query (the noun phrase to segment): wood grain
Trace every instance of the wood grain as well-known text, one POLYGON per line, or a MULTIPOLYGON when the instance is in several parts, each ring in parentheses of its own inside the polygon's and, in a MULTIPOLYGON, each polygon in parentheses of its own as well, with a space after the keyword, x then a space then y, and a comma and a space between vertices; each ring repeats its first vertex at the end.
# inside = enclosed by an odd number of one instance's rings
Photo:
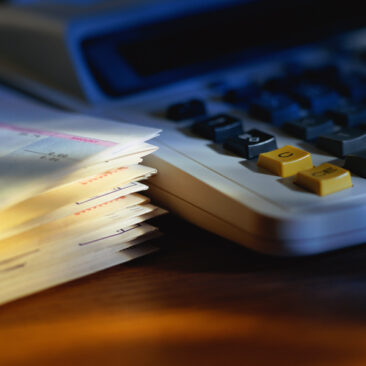
POLYGON ((158 221, 168 234, 156 242, 163 248, 159 253, 99 273, 0 307, 0 365, 160 365, 297 365, 366 365, 366 246, 309 258, 283 259, 260 255, 221 239, 171 217, 158 221))

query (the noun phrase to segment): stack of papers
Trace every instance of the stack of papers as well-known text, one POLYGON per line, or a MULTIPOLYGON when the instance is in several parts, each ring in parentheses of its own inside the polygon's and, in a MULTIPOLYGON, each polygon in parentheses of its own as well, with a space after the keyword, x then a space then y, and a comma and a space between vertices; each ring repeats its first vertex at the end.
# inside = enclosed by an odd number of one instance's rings
POLYGON ((135 258, 155 250, 153 246, 142 243, 158 234, 158 230, 145 221, 165 212, 152 204, 141 192, 149 188, 142 182, 156 173, 155 169, 141 165, 143 157, 155 151, 156 147, 146 142, 159 134, 158 130, 58 111, 21 99, 15 95, 1 91, 0 96, 0 304, 135 258))

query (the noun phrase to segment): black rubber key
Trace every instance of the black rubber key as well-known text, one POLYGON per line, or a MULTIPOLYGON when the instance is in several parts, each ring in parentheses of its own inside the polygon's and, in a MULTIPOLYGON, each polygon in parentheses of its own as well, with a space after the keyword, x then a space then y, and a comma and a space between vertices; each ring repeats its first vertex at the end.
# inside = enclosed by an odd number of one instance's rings
POLYGON ((264 89, 275 93, 287 93, 291 91, 299 82, 299 78, 295 76, 284 76, 280 77, 277 77, 271 78, 266 81, 263 86, 264 89))
POLYGON ((332 118, 334 122, 341 125, 345 127, 354 127, 362 123, 366 123, 366 107, 357 105, 349 105, 345 106, 335 109, 329 110, 328 115, 332 118))
POLYGON ((330 109, 335 107, 339 104, 340 98, 338 94, 333 90, 327 87, 322 85, 308 84, 303 84, 294 88, 290 95, 303 106, 308 109, 315 114, 320 114, 330 109))
POLYGON ((339 131, 323 136, 319 137, 317 141, 317 145, 322 149, 338 157, 342 157, 346 155, 354 153, 358 151, 364 150, 366 146, 366 132, 358 129, 343 129, 339 131))
POLYGON ((247 159, 251 159, 257 157, 259 154, 277 149, 277 146, 275 137, 271 135, 256 129, 252 129, 239 136, 230 138, 224 142, 224 147, 230 151, 235 153, 240 156, 247 159))
POLYGON ((195 118, 206 114, 206 108, 205 104, 202 100, 196 99, 192 99, 187 101, 180 103, 173 104, 169 106, 166 113, 166 117, 171 120, 176 121, 180 121, 195 118))
POLYGON ((362 151, 348 155, 346 157, 344 168, 345 168, 358 175, 364 178, 366 178, 366 150, 362 151))
POLYGON ((234 88, 227 90, 223 98, 226 102, 234 104, 247 103, 254 98, 258 97, 261 91, 259 87, 255 84, 249 84, 241 87, 235 88, 234 88))
POLYGON ((286 63, 284 66, 284 70, 288 76, 299 78, 297 77, 302 77, 304 73, 304 65, 300 63, 291 61, 291 62, 286 63))
POLYGON ((292 121, 288 122, 284 125, 284 129, 291 134, 295 136, 304 140, 312 140, 322 135, 327 134, 332 132, 334 128, 334 124, 331 119, 323 116, 308 116, 292 121))
POLYGON ((366 99, 366 78, 361 75, 353 75, 345 77, 338 80, 331 85, 335 89, 341 94, 349 98, 354 102, 360 102, 366 99))
POLYGON ((230 115, 224 114, 219 114, 197 122, 192 126, 192 130, 198 134, 205 138, 210 139, 216 142, 222 142, 231 137, 239 135, 243 133, 243 125, 242 121, 238 118, 230 115))
POLYGON ((306 69, 303 74, 303 78, 313 83, 326 83, 326 84, 334 82, 340 78, 340 72, 336 65, 324 65, 323 66, 312 68, 306 69))
POLYGON ((273 123, 274 125, 279 126, 288 121, 299 118, 301 111, 299 105, 295 102, 289 98, 285 96, 277 94, 270 94, 264 93, 262 96, 255 100, 251 103, 249 112, 252 117, 269 122, 273 123))

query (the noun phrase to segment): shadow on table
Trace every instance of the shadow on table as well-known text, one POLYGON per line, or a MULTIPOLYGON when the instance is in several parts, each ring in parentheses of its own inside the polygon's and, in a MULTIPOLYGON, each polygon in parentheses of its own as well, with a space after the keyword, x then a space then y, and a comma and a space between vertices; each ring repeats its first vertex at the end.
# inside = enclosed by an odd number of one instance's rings
POLYGON ((151 267, 167 278, 152 285, 161 297, 166 301, 165 305, 178 305, 216 308, 265 314, 308 315, 322 318, 335 317, 360 322, 366 321, 366 246, 363 245, 314 256, 289 258, 275 257, 259 254, 230 242, 171 216, 166 222, 158 222, 167 235, 158 241, 163 250, 153 256, 141 259, 126 265, 137 269, 142 264, 151 267))

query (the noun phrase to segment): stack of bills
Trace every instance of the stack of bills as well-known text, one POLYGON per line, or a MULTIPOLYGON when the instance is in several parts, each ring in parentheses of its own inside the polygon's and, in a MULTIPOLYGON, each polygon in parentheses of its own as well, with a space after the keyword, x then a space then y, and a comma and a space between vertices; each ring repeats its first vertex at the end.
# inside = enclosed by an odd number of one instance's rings
POLYGON ((0 304, 135 258, 155 250, 153 246, 142 243, 158 234, 158 230, 145 221, 165 212, 152 204, 141 193, 149 188, 142 182, 157 172, 153 169, 140 164, 143 157, 155 151, 156 147, 146 142, 159 134, 158 130, 58 111, 23 99, 16 95, 0 90, 0 304))

